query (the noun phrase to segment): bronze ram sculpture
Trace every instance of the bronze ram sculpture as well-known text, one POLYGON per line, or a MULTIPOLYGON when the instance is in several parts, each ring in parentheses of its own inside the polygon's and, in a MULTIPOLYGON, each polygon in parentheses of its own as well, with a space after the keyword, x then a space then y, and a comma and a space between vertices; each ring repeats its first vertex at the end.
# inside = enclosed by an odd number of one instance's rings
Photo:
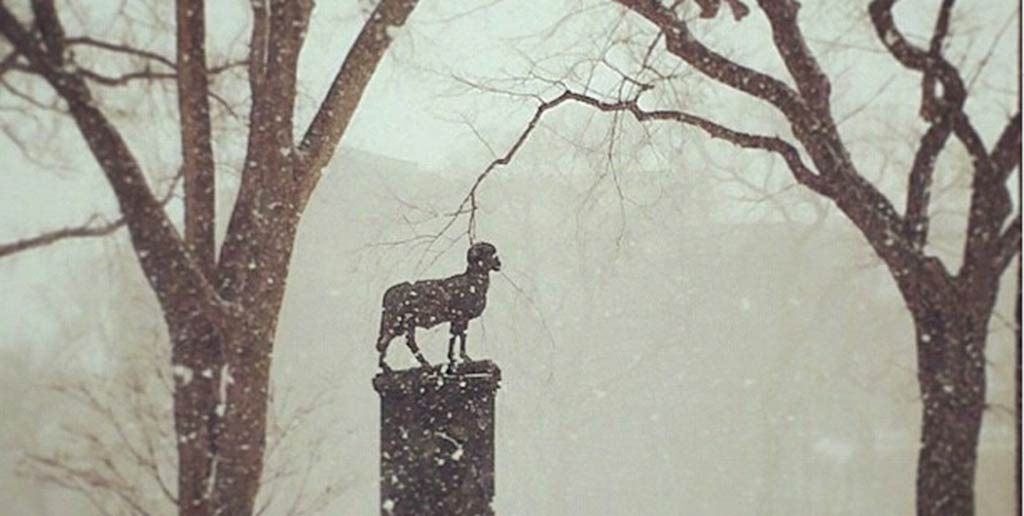
POLYGON ((405 282, 394 285, 384 293, 379 335, 376 347, 379 353, 379 366, 386 371, 391 371, 385 360, 387 348, 392 339, 405 333, 407 346, 421 365, 428 368, 432 365, 424 358, 415 341, 415 331, 416 327, 429 328, 445 322, 450 322, 450 335, 448 353, 449 364, 455 364, 454 347, 456 336, 460 341, 460 358, 465 361, 471 360, 466 352, 466 331, 469 321, 481 315, 486 305, 486 297, 489 285, 489 272, 500 270, 501 264, 494 246, 484 241, 471 245, 467 253, 467 268, 465 272, 443 279, 424 280, 413 283, 405 282))

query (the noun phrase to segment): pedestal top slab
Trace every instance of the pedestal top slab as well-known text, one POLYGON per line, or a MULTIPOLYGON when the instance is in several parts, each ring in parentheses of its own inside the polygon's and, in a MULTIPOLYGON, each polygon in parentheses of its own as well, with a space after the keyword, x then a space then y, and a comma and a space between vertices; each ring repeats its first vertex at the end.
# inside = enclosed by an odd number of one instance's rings
POLYGON ((497 365, 488 360, 459 363, 454 369, 450 371, 447 364, 427 368, 421 367, 380 372, 373 379, 373 387, 381 394, 408 394, 430 390, 442 390, 445 386, 454 387, 467 387, 496 389, 501 378, 501 372, 497 365))

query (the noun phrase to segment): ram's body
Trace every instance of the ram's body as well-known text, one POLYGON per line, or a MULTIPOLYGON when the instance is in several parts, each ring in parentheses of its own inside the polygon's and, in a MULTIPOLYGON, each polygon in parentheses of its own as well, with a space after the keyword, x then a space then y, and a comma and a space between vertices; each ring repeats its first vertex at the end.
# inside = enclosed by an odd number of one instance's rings
POLYGON ((440 280, 424 280, 413 283, 405 282, 390 287, 384 294, 380 330, 377 346, 378 351, 383 350, 394 337, 405 333, 410 324, 420 328, 431 328, 441 323, 450 322, 454 326, 465 328, 470 320, 481 315, 486 305, 486 295, 490 279, 485 275, 480 276, 464 273, 440 280))
POLYGON ((415 341, 415 328, 430 328, 445 322, 450 323, 449 360, 454 361, 454 342, 456 337, 460 338, 462 359, 468 359, 465 350, 465 334, 469 321, 481 315, 486 306, 486 297, 489 285, 489 272, 501 268, 493 246, 485 243, 479 243, 471 247, 467 257, 468 264, 466 272, 443 279, 399 283, 387 289, 383 297, 380 329, 376 347, 380 355, 380 367, 387 369, 384 359, 388 346, 394 337, 405 334, 407 338, 407 345, 422 365, 429 366, 419 351, 415 341))

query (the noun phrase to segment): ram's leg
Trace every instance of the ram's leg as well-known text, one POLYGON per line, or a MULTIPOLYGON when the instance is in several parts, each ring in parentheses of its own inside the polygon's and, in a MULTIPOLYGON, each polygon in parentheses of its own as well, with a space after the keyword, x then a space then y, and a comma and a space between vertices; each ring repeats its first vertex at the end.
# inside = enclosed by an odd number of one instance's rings
POLYGON ((407 339, 406 341, 407 345, 421 366, 428 368, 432 367, 430 363, 425 358, 420 351, 415 341, 415 325, 410 325, 407 330, 406 335, 407 339))
POLYGON ((392 372, 391 368, 386 364, 386 356, 388 345, 395 335, 389 331, 389 329, 382 323, 381 335, 379 337, 377 345, 377 349, 379 353, 379 367, 385 372, 392 372))
POLYGON ((469 356, 466 351, 466 332, 464 331, 459 334, 460 344, 460 358, 464 361, 469 362, 473 360, 469 356))
POLYGON ((454 351, 456 336, 455 334, 452 334, 449 340, 447 358, 448 356, 448 364, 446 368, 446 374, 455 374, 457 368, 457 364, 455 360, 455 355, 454 351))
POLYGON ((381 351, 379 355, 379 366, 383 372, 391 372, 392 370, 387 364, 385 359, 386 355, 386 349, 381 351))
POLYGON ((453 322, 452 327, 453 339, 458 336, 460 343, 460 358, 464 361, 471 361, 471 359, 466 352, 466 333, 468 322, 466 321, 461 321, 457 323, 453 322))
POLYGON ((449 362, 453 364, 455 360, 454 348, 457 335, 453 333, 450 336, 447 355, 449 362))

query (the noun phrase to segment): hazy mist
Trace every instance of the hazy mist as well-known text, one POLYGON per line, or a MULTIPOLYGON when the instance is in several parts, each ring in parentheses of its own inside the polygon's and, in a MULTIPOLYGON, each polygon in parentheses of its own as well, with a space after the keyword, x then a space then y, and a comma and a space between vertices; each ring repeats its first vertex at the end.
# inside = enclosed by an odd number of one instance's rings
MULTIPOLYGON (((497 399, 496 512, 503 515, 624 514, 912 514, 921 412, 911 319, 887 270, 854 227, 829 203, 794 184, 782 161, 669 126, 644 126, 575 105, 548 117, 509 166, 498 168, 481 186, 476 236, 496 245, 504 267, 492 278, 487 311, 468 328, 469 354, 494 360, 503 370, 497 399), (610 159, 607 141, 614 126, 619 147, 610 159)), ((373 80, 351 127, 302 219, 274 350, 271 449, 262 497, 271 515, 287 514, 296 497, 316 514, 374 514, 378 509, 378 402, 370 381, 377 370, 375 342, 383 290, 397 281, 447 276, 464 269, 466 219, 438 237, 482 169, 513 142, 534 109, 535 96, 557 91, 547 78, 572 74, 584 56, 601 55, 607 35, 643 33, 641 24, 616 24, 620 11, 601 2, 424 2, 373 80)), ((167 404, 167 338, 160 312, 123 231, 108 238, 67 241, 0 260, 0 512, 12 514, 89 514, 87 498, 39 481, 26 466, 26 455, 60 452, 70 457, 94 457, 172 421, 157 408, 167 404), (71 387, 80 385, 113 409, 129 435, 121 435, 71 387), (102 445, 82 437, 83 429, 95 432, 102 445)), ((905 186, 899 172, 912 160, 919 81, 885 60, 860 6, 837 2, 805 2, 809 36, 835 81, 835 110, 870 179, 896 200, 905 186)), ((27 151, 0 137, 0 242, 83 222, 94 213, 117 217, 112 194, 69 122, 12 128, 31 144, 27 151)), ((1013 325, 1015 274, 1005 274, 987 348, 989 409, 984 416, 977 477, 978 514, 1009 514, 1014 502, 1013 325)), ((957 12, 964 31, 950 52, 976 58, 1003 40, 973 83, 994 101, 969 106, 989 140, 1014 104, 1015 25, 998 32, 1017 7, 986 6, 957 12)), ((299 119, 307 119, 362 20, 359 7, 320 0, 302 63, 299 119)), ((124 106, 123 123, 160 193, 178 165, 175 125, 150 124, 147 113, 174 113, 174 88, 168 84, 143 97, 112 100, 124 106)), ((969 160, 959 147, 944 154, 937 179, 933 250, 953 269, 958 265, 969 183, 956 166, 969 160)), ((786 134, 776 115, 693 81, 670 97, 745 128, 786 134)), ((245 45, 244 2, 210 2, 226 27, 211 33, 211 47, 235 56, 245 45)), ((757 43, 718 28, 706 36, 721 48, 771 73, 785 69, 757 43)), ((216 156, 229 175, 218 191, 221 215, 231 208, 244 141, 231 137, 229 117, 216 156)), ((420 333, 420 346, 432 362, 443 362, 448 333, 441 327, 420 333)), ((141 38, 173 56, 173 34, 158 26, 141 38)), ((152 481, 138 483, 160 515, 175 513, 152 481)), ((901 21, 928 33, 933 14, 916 19, 912 9, 929 2, 907 2, 901 21)), ((388 356, 394 368, 415 365, 398 341, 388 356)), ((74 23, 102 28, 103 7, 74 23)), ((596 91, 615 79, 606 71, 591 79, 596 91)), ((153 436, 154 445, 174 448, 169 434, 153 436)), ((173 452, 162 475, 173 479, 173 452)))

